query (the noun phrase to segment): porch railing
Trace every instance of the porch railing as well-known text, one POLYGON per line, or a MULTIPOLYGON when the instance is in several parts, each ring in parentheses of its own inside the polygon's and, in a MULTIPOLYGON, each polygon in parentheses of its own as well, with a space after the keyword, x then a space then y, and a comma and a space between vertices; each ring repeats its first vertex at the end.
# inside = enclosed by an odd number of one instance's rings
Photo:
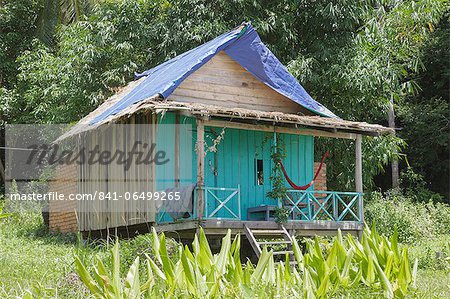
POLYGON ((341 221, 350 221, 363 222, 363 202, 362 193, 352 192, 320 191, 321 190, 313 191, 288 190, 285 197, 282 201, 282 206, 283 206, 289 209, 289 220, 300 221, 307 221, 324 220, 340 222, 341 221))
POLYGON ((240 187, 238 184, 237 188, 206 187, 204 188, 205 196, 205 218, 216 218, 235 219, 240 220, 241 218, 240 187), (223 213, 219 217, 219 212, 223 213), (214 207, 210 208, 210 205, 214 207))

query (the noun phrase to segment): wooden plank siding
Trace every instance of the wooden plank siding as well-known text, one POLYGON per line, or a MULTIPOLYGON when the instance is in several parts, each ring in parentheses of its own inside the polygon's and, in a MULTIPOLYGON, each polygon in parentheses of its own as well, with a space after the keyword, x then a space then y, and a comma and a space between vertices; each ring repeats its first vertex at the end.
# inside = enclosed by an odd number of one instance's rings
MULTIPOLYGON (((273 133, 226 128, 223 137, 217 148, 217 152, 208 151, 205 160, 205 186, 210 187, 235 188, 240 184, 241 196, 241 213, 243 221, 247 219, 247 209, 261 205, 275 205, 276 201, 267 197, 267 193, 273 189, 270 179, 273 163, 271 158, 273 139, 273 133), (264 185, 256 185, 256 159, 263 160, 264 185)), ((314 140, 312 136, 285 134, 280 134, 285 146, 286 157, 284 164, 291 178, 299 185, 309 184, 313 176, 314 160, 314 140)), ((213 140, 221 133, 222 129, 215 127, 205 127, 205 139, 207 143, 207 147, 212 145, 213 140)), ((209 211, 213 211, 219 203, 211 199, 207 202, 209 211)), ((217 213, 217 217, 230 218, 230 214, 224 208, 217 213)), ((234 211, 238 210, 236 198, 227 205, 234 211)), ((223 197, 224 193, 217 192, 218 197, 223 197)))
POLYGON ((313 115, 303 107, 265 85, 235 61, 230 58, 226 53, 220 52, 204 65, 183 81, 167 99, 182 102, 193 102, 226 107, 234 107, 265 111, 276 111, 290 113, 298 113, 306 115, 313 115))

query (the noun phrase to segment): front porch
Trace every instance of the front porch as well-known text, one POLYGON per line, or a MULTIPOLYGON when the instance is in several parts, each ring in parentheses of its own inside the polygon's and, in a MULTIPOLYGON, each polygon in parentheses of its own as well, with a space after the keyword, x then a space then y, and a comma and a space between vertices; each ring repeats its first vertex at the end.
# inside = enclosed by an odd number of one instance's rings
MULTIPOLYGON (((181 221, 156 224, 155 228, 157 232, 163 232, 167 235, 179 239, 192 239, 201 226, 206 234, 212 238, 222 238, 230 228, 232 234, 238 234, 245 235, 245 226, 251 229, 260 229, 275 230, 280 228, 280 224, 273 221, 241 221, 220 219, 206 219, 200 220, 189 219, 181 221)), ((341 222, 322 220, 316 220, 314 221, 290 221, 283 225, 291 235, 300 236, 331 236, 336 234, 339 228, 344 235, 348 233, 358 237, 363 228, 363 224, 355 221, 339 221, 341 222)))
POLYGON ((211 211, 205 209, 203 219, 198 219, 195 214, 186 219, 175 221, 159 222, 154 226, 157 232, 164 232, 166 235, 182 242, 192 240, 202 227, 212 246, 216 251, 220 248, 221 240, 230 230, 232 235, 238 234, 243 238, 242 255, 255 261, 262 251, 263 246, 268 246, 273 250, 273 254, 280 258, 293 254, 292 247, 293 237, 335 236, 339 230, 345 235, 349 234, 359 238, 363 232, 362 194, 353 192, 311 191, 288 191, 286 204, 281 206, 286 208, 289 213, 289 219, 284 223, 278 223, 273 219, 252 220, 244 219, 240 206, 240 197, 239 188, 220 188, 205 188, 205 194, 211 194, 205 197, 205 207, 208 207, 208 197, 212 197, 218 206, 211 211), (220 197, 214 193, 216 191, 228 192, 229 196, 220 197), (231 217, 214 217, 221 211, 228 213, 231 217), (232 199, 236 200, 237 205, 231 206, 232 199))
POLYGON ((362 179, 362 135, 356 133, 332 132, 283 126, 272 126, 257 124, 244 123, 239 120, 227 121, 219 121, 213 118, 196 118, 196 141, 195 150, 196 186, 194 194, 192 211, 176 219, 171 214, 160 210, 155 219, 157 230, 169 233, 173 230, 179 236, 192 237, 199 227, 203 227, 207 235, 216 236, 224 235, 229 228, 236 233, 244 233, 244 227, 259 229, 275 229, 281 227, 280 218, 275 215, 275 210, 282 211, 286 214, 281 224, 293 235, 307 236, 336 234, 338 229, 357 235, 362 230, 364 221, 362 179), (350 139, 354 141, 355 149, 355 192, 347 192, 324 190, 315 190, 315 184, 305 190, 288 190, 278 199, 267 198, 268 193, 273 187, 269 170, 275 166, 270 154, 279 137, 289 145, 288 154, 284 161, 294 180, 301 184, 314 183, 314 141, 317 137, 350 139), (226 130, 226 134, 214 152, 205 152, 206 144, 205 140, 212 140, 211 136, 218 136, 218 129, 226 130))
MULTIPOLYGON (((324 235, 335 235, 338 229, 356 235, 363 229, 363 200, 362 193, 356 192, 344 192, 313 190, 300 191, 296 190, 288 190, 284 199, 280 199, 276 205, 260 205, 261 216, 257 220, 254 214, 251 218, 248 210, 257 208, 251 207, 244 211, 241 205, 241 191, 239 186, 236 188, 226 188, 204 187, 205 201, 203 216, 200 220, 195 210, 189 217, 174 220, 169 213, 161 212, 158 216, 156 230, 168 233, 175 231, 177 235, 186 238, 193 237, 198 228, 202 227, 208 235, 224 236, 229 228, 235 233, 244 233, 245 226, 256 229, 278 229, 280 225, 272 214, 268 215, 267 211, 273 211, 278 207, 285 208, 288 215, 286 223, 281 223, 293 235, 305 236, 324 235)), ((195 195, 194 206, 198 205, 198 197, 195 195)))

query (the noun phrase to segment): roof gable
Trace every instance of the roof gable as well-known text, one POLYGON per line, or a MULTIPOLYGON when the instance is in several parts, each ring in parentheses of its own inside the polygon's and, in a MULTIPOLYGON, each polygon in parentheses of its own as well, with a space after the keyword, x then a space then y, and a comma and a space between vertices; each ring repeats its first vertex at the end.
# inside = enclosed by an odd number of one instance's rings
POLYGON ((208 42, 198 47, 184 53, 154 68, 137 75, 138 78, 146 77, 142 82, 123 98, 92 120, 91 124, 95 124, 107 118, 120 112, 130 106, 158 94, 166 98, 189 76, 222 50, 264 84, 315 114, 328 117, 336 117, 332 112, 312 98, 266 46, 262 42, 259 36, 251 25, 247 23, 208 42))
POLYGON ((275 111, 294 114, 305 115, 314 115, 314 114, 283 95, 277 92, 260 81, 238 63, 227 55, 224 51, 221 51, 210 60, 189 76, 179 85, 167 99, 169 101, 196 103, 223 107, 251 109, 262 111, 275 111))

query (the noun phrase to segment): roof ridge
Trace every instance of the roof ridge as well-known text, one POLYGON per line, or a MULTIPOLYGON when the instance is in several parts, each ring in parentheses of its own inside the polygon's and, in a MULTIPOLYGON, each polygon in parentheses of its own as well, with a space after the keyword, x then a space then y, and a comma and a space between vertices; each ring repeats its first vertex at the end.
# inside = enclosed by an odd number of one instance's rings
POLYGON ((337 117, 334 113, 318 102, 313 99, 287 69, 263 43, 250 22, 243 22, 240 26, 188 51, 181 54, 136 76, 138 78, 146 76, 144 80, 122 99, 104 111, 90 123, 95 124, 107 118, 120 112, 130 106, 158 94, 166 98, 189 76, 222 50, 229 56, 264 84, 303 107, 318 115, 328 117, 337 117))

